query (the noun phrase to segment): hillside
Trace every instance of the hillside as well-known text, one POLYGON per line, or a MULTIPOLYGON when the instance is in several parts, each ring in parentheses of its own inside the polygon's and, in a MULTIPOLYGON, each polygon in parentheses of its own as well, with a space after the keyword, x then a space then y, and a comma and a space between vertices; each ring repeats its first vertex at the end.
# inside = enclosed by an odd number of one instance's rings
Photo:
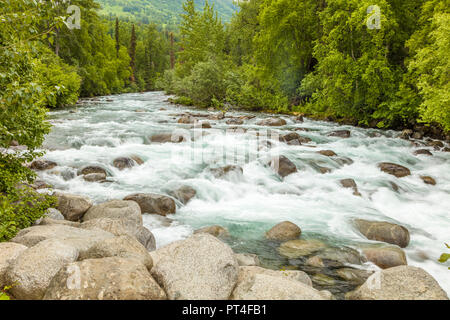
MULTIPOLYGON (((180 18, 179 15, 183 11, 182 6, 183 0, 96 0, 103 7, 99 13, 110 16, 118 16, 122 18, 127 18, 147 23, 150 22, 154 22, 158 24, 169 25, 177 24, 180 18)), ((223 21, 228 21, 237 7, 233 4, 233 0, 210 0, 211 3, 214 3, 215 7, 223 21)), ((195 2, 198 8, 202 8, 205 0, 196 0, 195 2)))

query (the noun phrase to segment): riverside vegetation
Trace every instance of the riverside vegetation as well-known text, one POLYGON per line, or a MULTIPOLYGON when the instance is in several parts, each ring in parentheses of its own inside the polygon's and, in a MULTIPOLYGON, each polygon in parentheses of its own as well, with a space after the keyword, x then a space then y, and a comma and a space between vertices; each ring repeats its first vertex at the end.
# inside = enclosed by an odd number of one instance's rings
MULTIPOLYGON (((420 1, 420 7, 405 1, 380 1, 382 29, 366 29, 368 1, 271 1, 253 0, 240 4, 241 10, 224 26, 208 2, 201 12, 196 10, 193 1, 186 1, 179 31, 170 34, 153 25, 101 18, 96 12, 98 5, 92 0, 70 1, 81 8, 81 29, 69 30, 64 23, 65 13, 56 1, 41 2, 1 0, 0 53, 0 178, 0 240, 9 242, 1 243, 0 287, 11 286, 8 292, 18 299, 105 298, 157 299, 164 298, 243 298, 318 299, 331 297, 330 293, 305 287, 305 281, 273 279, 282 274, 244 274, 237 258, 228 246, 208 236, 195 236, 179 243, 181 257, 173 256, 168 246, 159 266, 157 253, 150 258, 140 249, 155 250, 153 235, 143 227, 137 214, 136 199, 110 204, 92 206, 91 200, 69 195, 36 193, 35 172, 59 165, 43 160, 32 161, 43 155, 40 147, 50 130, 46 108, 74 105, 80 96, 104 95, 162 88, 179 96, 174 102, 227 110, 232 108, 280 113, 300 113, 313 118, 328 119, 378 128, 408 128, 401 133, 404 139, 422 139, 424 135, 447 139, 446 134, 450 128, 449 85, 449 13, 444 1, 420 1), (182 277, 176 285, 170 280, 186 272, 192 251, 206 257, 212 252, 222 252, 227 266, 219 266, 207 259, 191 268, 198 273, 198 293, 182 277), (143 283, 134 290, 110 287, 102 259, 112 267, 135 271, 143 283), (70 275, 72 267, 87 271, 81 279, 98 281, 92 290, 67 291, 62 285, 70 275), (35 259, 43 259, 50 267, 50 273, 33 267, 35 259), (88 223, 85 214, 98 206, 95 219, 107 219, 88 223), (113 217, 118 212, 129 212, 133 219, 113 217), (109 296, 99 296, 99 288, 107 287, 109 296), (298 289, 286 293, 286 286, 298 289), (181 264, 172 271, 168 265, 181 264), (31 273, 34 280, 26 281, 31 273), (56 206, 61 212, 52 211, 56 206)), ((381 271, 389 283, 377 293, 367 282, 347 297, 360 298, 447 298, 435 280, 421 269, 399 266, 381 271), (423 283, 426 293, 411 288, 399 297, 393 293, 403 283, 423 283)), ((316 243, 305 243, 295 237, 280 244, 281 253, 297 255, 307 246, 309 254, 326 248, 316 243)), ((400 226, 402 240, 389 238, 381 225, 375 234, 365 232, 364 221, 354 222, 367 238, 406 246, 410 238, 400 226)), ((365 258, 392 267, 392 261, 403 260, 401 250, 380 253, 373 250, 363 254, 365 258)), ((384 162, 379 168, 398 177, 409 175, 405 168, 384 162)), ((88 180, 99 181, 107 173, 94 171, 82 175, 88 180)), ((311 264, 322 265, 323 257, 306 254, 311 264)), ((286 173, 278 172, 282 178, 296 171, 286 158, 286 173)), ((442 152, 447 148, 442 142, 432 140, 430 145, 442 152)), ((352 181, 342 181, 343 185, 358 191, 352 181)), ((121 159, 125 167, 140 160, 121 159)), ((424 177, 425 183, 433 184, 433 177, 424 177)), ((151 207, 162 198, 150 198, 151 207)), ((132 281, 125 272, 121 281, 132 281)), ((302 142, 301 137, 285 140, 302 142)), ((448 254, 440 259, 445 263, 448 254)))

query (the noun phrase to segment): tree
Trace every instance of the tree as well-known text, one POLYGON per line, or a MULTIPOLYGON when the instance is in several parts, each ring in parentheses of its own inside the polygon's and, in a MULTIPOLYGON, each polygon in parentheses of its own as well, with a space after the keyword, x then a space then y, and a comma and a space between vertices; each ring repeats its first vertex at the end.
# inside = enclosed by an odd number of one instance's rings
POLYGON ((130 60, 131 74, 130 80, 133 84, 135 81, 135 76, 136 66, 135 62, 136 58, 136 38, 135 27, 133 23, 132 27, 131 36, 129 53, 130 57, 130 60))
POLYGON ((119 55, 120 45, 119 24, 119 20, 120 19, 116 18, 115 27, 115 38, 116 48, 116 52, 117 58, 119 55))

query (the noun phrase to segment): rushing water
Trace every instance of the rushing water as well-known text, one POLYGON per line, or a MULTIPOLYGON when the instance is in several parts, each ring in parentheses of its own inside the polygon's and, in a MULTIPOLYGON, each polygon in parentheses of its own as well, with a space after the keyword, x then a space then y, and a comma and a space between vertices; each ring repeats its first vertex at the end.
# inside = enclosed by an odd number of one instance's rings
MULTIPOLYGON (((271 149, 262 149, 252 154, 249 160, 242 163, 243 175, 218 180, 208 172, 207 167, 229 164, 219 162, 224 157, 218 151, 221 147, 228 152, 246 149, 253 136, 249 133, 228 135, 209 129, 203 130, 208 133, 195 142, 151 144, 148 137, 158 133, 166 133, 178 128, 190 129, 189 125, 177 124, 180 113, 209 114, 205 111, 170 105, 162 92, 104 97, 94 101, 87 101, 76 109, 54 111, 50 113, 53 130, 47 137, 44 146, 48 151, 45 158, 56 162, 60 165, 53 170, 41 173, 41 177, 56 189, 87 196, 97 202, 122 198, 132 193, 147 192, 166 194, 168 190, 184 185, 192 186, 198 193, 186 206, 179 205, 170 225, 151 215, 144 215, 144 223, 155 235, 158 247, 189 236, 198 227, 217 224, 228 228, 231 234, 230 245, 238 252, 257 253, 266 267, 281 268, 291 263, 277 254, 275 245, 264 240, 264 232, 283 220, 291 221, 302 227, 302 237, 318 239, 335 246, 344 245, 357 248, 362 244, 375 243, 363 238, 350 222, 354 217, 398 223, 410 229, 411 241, 406 250, 409 265, 422 267, 435 277, 446 291, 450 293, 450 278, 448 268, 436 261, 441 253, 445 251, 444 243, 450 241, 450 153, 435 151, 433 156, 413 155, 415 148, 410 142, 397 138, 398 132, 364 129, 305 119, 303 123, 295 122, 293 117, 283 117, 287 122, 287 126, 271 128, 281 134, 288 133, 297 128, 305 128, 309 131, 295 131, 313 140, 306 145, 294 146, 274 141, 271 149), (60 173, 74 172, 89 163, 104 166, 110 174, 108 183, 85 182, 80 176, 65 181, 60 173), (274 152, 284 155, 296 164, 299 171, 281 180, 261 159, 274 152), (399 179, 380 171, 377 167, 377 162, 392 162, 404 165, 411 169, 412 175, 399 179), (121 171, 111 166, 115 157, 136 155, 146 162, 142 165, 121 171), (341 157, 352 158, 353 164, 343 165, 330 158, 317 154, 317 150, 333 150, 341 157), (345 178, 354 178, 363 197, 354 196, 351 189, 345 189, 338 182, 345 178), (348 139, 326 136, 331 130, 350 129, 352 134, 348 139), (421 174, 436 178, 437 186, 426 185, 420 178, 421 174), (326 175, 318 172, 317 165, 334 169, 326 175), (394 182, 401 188, 397 193, 388 182, 394 182), (207 162, 198 161, 198 154, 202 154, 207 162)), ((242 127, 248 129, 268 129, 255 124, 268 115, 237 112, 228 112, 234 116, 251 115, 255 117, 245 121, 242 127)), ((208 120, 216 130, 230 128, 223 120, 208 120)))

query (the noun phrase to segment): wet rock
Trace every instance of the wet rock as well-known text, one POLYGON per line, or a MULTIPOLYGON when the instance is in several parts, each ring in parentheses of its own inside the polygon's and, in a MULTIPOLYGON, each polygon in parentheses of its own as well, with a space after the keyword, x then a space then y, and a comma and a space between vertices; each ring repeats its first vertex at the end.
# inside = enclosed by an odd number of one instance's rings
POLYGON ((159 300, 166 299, 166 295, 152 277, 146 267, 141 263, 134 259, 127 259, 119 257, 108 257, 99 259, 89 259, 78 262, 68 264, 58 272, 51 282, 44 296, 44 300, 159 300), (79 280, 73 280, 74 269, 79 276, 79 280))
POLYGON ((57 199, 57 208, 62 214, 66 220, 72 221, 76 221, 80 220, 83 216, 89 209, 93 205, 90 199, 81 196, 65 193, 56 192, 54 195, 57 199))
POLYGON ((312 287, 312 282, 310 278, 307 273, 299 270, 273 270, 264 268, 257 266, 243 266, 239 268, 238 285, 250 277, 256 274, 262 274, 270 276, 283 278, 300 282, 308 286, 312 287))
POLYGON ((424 133, 419 131, 417 131, 413 133, 412 138, 415 139, 422 139, 424 135, 424 133))
POLYGON ((334 158, 333 160, 338 163, 338 164, 342 166, 346 165, 350 165, 354 163, 355 162, 351 159, 347 157, 337 157, 339 158, 334 158))
POLYGON ((283 142, 287 143, 289 145, 300 145, 303 143, 307 143, 311 142, 311 139, 306 137, 304 137, 295 132, 293 132, 286 135, 282 136, 280 140, 283 142))
POLYGON ((208 116, 208 119, 213 120, 221 120, 225 118, 225 116, 223 112, 218 112, 220 113, 213 114, 208 116))
POLYGON ((22 252, 9 266, 6 273, 6 282, 10 284, 16 284, 12 287, 11 292, 16 299, 25 300, 37 300, 42 298, 54 275, 66 264, 77 260, 78 256, 78 250, 62 241, 57 239, 48 239, 22 252))
POLYGON ((320 286, 326 286, 330 287, 331 286, 335 286, 336 282, 333 278, 324 274, 320 274, 320 273, 312 276, 312 278, 311 278, 313 283, 320 286))
POLYGON ((278 118, 267 118, 269 119, 265 119, 258 122, 256 124, 260 126, 281 126, 286 125, 286 121, 284 119, 278 118))
POLYGON ((421 180, 422 179, 425 184, 432 185, 436 185, 436 183, 435 179, 429 176, 420 176, 421 180))
POLYGON ((426 149, 421 149, 414 151, 414 155, 426 155, 430 156, 434 155, 428 150, 426 149))
POLYGON ((167 196, 157 194, 149 193, 139 193, 133 194, 128 196, 123 199, 128 200, 134 201, 138 204, 141 209, 141 213, 156 214, 163 216, 165 216, 168 214, 172 214, 176 212, 176 208, 175 201, 171 198, 167 196))
POLYGON ((409 139, 412 135, 413 134, 413 130, 409 129, 404 129, 401 133, 399 137, 399 138, 407 140, 409 140, 409 139))
POLYGON ((225 300, 229 298, 238 278, 238 264, 233 252, 230 247, 211 235, 202 233, 194 235, 184 241, 180 241, 172 245, 166 254, 157 261, 153 260, 155 265, 152 270, 152 274, 157 281, 165 290, 169 299, 174 300, 225 300))
POLYGON ((53 169, 53 168, 57 166, 57 163, 52 161, 46 160, 36 160, 31 163, 30 167, 32 170, 36 170, 40 171, 53 169))
POLYGON ((5 286, 9 285, 5 278, 7 269, 10 264, 14 260, 24 251, 28 248, 24 245, 12 242, 2 242, 0 245, 0 288, 4 288, 5 286))
POLYGON ((409 243, 410 239, 409 231, 405 227, 395 224, 387 222, 377 221, 371 221, 360 219, 356 219, 355 224, 358 229, 367 239, 389 243, 397 245, 402 248, 406 247, 409 243))
POLYGON ((72 171, 67 169, 65 170, 64 170, 60 173, 62 178, 65 180, 63 181, 67 181, 75 178, 75 173, 72 171))
POLYGON ((206 233, 212 235, 216 237, 226 237, 230 236, 229 231, 225 228, 221 226, 217 225, 212 225, 214 226, 208 226, 198 229, 194 231, 194 234, 206 233))
POLYGON ((188 115, 186 115, 182 116, 182 117, 178 119, 178 123, 183 124, 194 124, 198 121, 192 116, 188 115))
POLYGON ((106 175, 107 175, 107 173, 105 169, 99 166, 90 165, 90 166, 83 167, 78 173, 78 175, 86 175, 94 173, 100 173, 106 175))
POLYGON ((147 267, 150 271, 153 265, 153 261, 147 249, 133 237, 126 235, 120 236, 104 240, 97 243, 88 250, 82 254, 80 254, 79 260, 104 258, 107 257, 118 257, 130 259, 135 259, 147 267))
POLYGON ((273 170, 278 173, 278 175, 282 177, 283 178, 293 173, 297 172, 297 168, 294 163, 290 161, 287 157, 283 156, 278 156, 280 157, 275 157, 270 161, 270 165, 273 170))
POLYGON ((132 168, 135 164, 134 160, 128 157, 118 157, 120 158, 116 158, 113 162, 113 166, 119 169, 119 170, 123 170, 127 168, 132 168))
POLYGON ((349 188, 353 189, 354 192, 352 193, 356 196, 361 196, 361 195, 358 190, 356 182, 355 183, 354 179, 343 179, 339 181, 344 188, 349 188))
POLYGON ((400 266, 378 271, 369 277, 365 283, 356 290, 348 294, 346 298, 350 300, 448 300, 447 295, 434 278, 424 270, 420 268, 409 266, 400 266))
POLYGON ((320 173, 323 174, 331 173, 333 171, 329 168, 320 166, 317 166, 320 173))
POLYGON ((83 179, 88 182, 98 182, 105 181, 106 179, 106 175, 103 173, 93 173, 89 174, 83 175, 83 179))
POLYGON ((398 178, 409 176, 411 173, 409 169, 403 166, 397 164, 384 162, 383 163, 379 163, 378 166, 381 170, 382 171, 395 176, 398 178))
POLYGON ((44 181, 40 180, 35 180, 33 184, 29 185, 35 190, 51 188, 52 186, 48 184, 44 181))
POLYGON ((295 120, 297 122, 304 122, 304 117, 301 115, 300 115, 296 117, 295 120))
POLYGON ((174 135, 170 133, 165 133, 161 134, 156 134, 150 137, 151 142, 156 143, 170 143, 168 142, 175 143, 179 143, 183 142, 184 139, 182 135, 174 135))
POLYGON ((265 237, 270 240, 282 241, 286 241, 293 240, 299 238, 301 234, 301 230, 298 226, 293 223, 289 221, 285 221, 276 225, 266 232, 265 237))
POLYGON ((295 259, 310 255, 326 247, 324 243, 318 240, 293 240, 282 243, 278 250, 281 255, 290 259, 295 259))
POLYGON ((326 248, 318 252, 315 256, 308 259, 307 264, 317 267, 325 267, 331 269, 337 268, 341 268, 349 264, 354 265, 359 265, 367 261, 365 258, 361 256, 357 250, 347 247, 342 247, 340 248, 326 248))
POLYGON ((226 122, 227 125, 241 125, 245 122, 241 119, 237 118, 230 118, 232 119, 228 119, 226 122))
POLYGON ((449 147, 445 147, 440 151, 446 152, 450 152, 450 148, 449 147))
POLYGON ((318 153, 325 156, 330 157, 337 156, 337 155, 334 151, 330 150, 320 150, 322 151, 317 151, 317 153, 318 153))
POLYGON ((235 257, 237 261, 239 266, 260 266, 260 261, 257 255, 253 254, 245 253, 238 253, 240 254, 235 254, 235 257))
POLYGON ((427 146, 434 147, 436 149, 443 148, 444 146, 443 142, 438 140, 430 140, 432 141, 427 141, 426 144, 427 146))
POLYGON ((186 204, 196 195, 196 190, 193 188, 189 186, 183 186, 175 190, 169 192, 169 195, 180 201, 181 203, 186 204))
POLYGON ((202 121, 195 123, 194 127, 196 128, 209 129, 212 127, 210 123, 206 121, 202 121))
POLYGON ((136 202, 132 201, 113 200, 96 205, 89 209, 82 219, 85 226, 98 227, 102 229, 106 229, 113 232, 119 228, 118 224, 123 225, 129 234, 134 234, 143 223, 141 211, 140 207, 136 202), (123 222, 116 222, 108 220, 96 220, 99 219, 103 219, 105 218, 115 220, 120 220, 123 222), (85 224, 88 220, 89 224, 85 224))
POLYGON ((235 165, 228 165, 223 167, 217 168, 211 168, 210 171, 216 179, 217 178, 223 178, 227 175, 231 174, 239 177, 243 175, 243 171, 242 167, 235 165))
POLYGON ((348 130, 337 130, 328 134, 328 136, 344 138, 349 138, 351 136, 351 132, 348 130))
POLYGON ((360 285, 364 283, 374 272, 373 271, 363 270, 351 268, 343 268, 336 270, 336 274, 337 274, 339 278, 354 285, 360 285))
POLYGON ((403 250, 397 247, 376 247, 374 248, 367 248, 363 250, 363 252, 367 259, 379 267, 385 269, 402 265, 407 265, 407 261, 405 253, 403 250))
POLYGON ((255 274, 248 277, 237 285, 232 294, 231 300, 326 300, 330 299, 328 295, 325 295, 321 292, 301 282, 287 278, 280 277, 264 274, 255 274))

